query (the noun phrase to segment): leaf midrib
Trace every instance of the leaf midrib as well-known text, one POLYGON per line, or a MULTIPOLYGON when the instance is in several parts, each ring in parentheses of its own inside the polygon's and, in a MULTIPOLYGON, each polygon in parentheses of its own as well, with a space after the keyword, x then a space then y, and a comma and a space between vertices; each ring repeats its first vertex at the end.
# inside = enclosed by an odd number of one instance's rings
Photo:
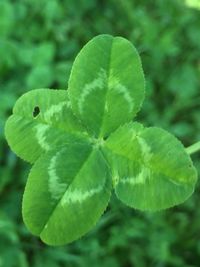
POLYGON ((88 161, 89 159, 92 155, 92 154, 95 150, 91 147, 91 151, 90 152, 86 158, 86 159, 77 171, 77 173, 76 173, 71 181, 71 182, 67 187, 64 193, 63 193, 61 197, 55 205, 50 214, 47 220, 42 228, 42 229, 39 234, 39 236, 41 236, 43 232, 44 230, 45 232, 45 227, 51 219, 51 218, 58 207, 62 201, 63 198, 67 192, 67 191, 69 187, 73 182, 76 178, 78 174, 84 167, 88 161))
POLYGON ((104 127, 105 115, 104 117, 105 113, 105 109, 106 101, 109 90, 109 85, 108 87, 109 83, 110 76, 111 66, 112 58, 113 48, 114 40, 115 40, 113 37, 109 53, 108 61, 107 72, 106 89, 107 87, 106 93, 104 99, 104 105, 102 117, 101 124, 99 131, 99 136, 97 137, 103 137, 103 133, 102 131, 104 130, 103 125, 104 127))

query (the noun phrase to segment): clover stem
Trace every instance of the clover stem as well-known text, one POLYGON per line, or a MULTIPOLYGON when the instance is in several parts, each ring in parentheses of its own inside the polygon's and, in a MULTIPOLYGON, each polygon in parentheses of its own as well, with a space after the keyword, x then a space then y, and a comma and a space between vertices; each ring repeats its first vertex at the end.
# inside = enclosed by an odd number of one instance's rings
POLYGON ((200 151, 200 141, 186 148, 186 152, 190 155, 197 152, 198 151, 200 151))

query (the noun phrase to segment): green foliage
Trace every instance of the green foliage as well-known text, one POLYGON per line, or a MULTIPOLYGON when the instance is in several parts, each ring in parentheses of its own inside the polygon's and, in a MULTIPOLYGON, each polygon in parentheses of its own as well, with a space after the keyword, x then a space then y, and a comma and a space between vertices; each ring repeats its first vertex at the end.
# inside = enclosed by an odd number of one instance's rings
POLYGON ((86 139, 83 134, 79 134, 82 128, 81 125, 72 112, 66 91, 62 90, 57 90, 39 89, 30 92, 22 96, 16 103, 13 110, 13 115, 8 119, 5 130, 7 138, 9 141, 10 145, 17 154, 23 159, 31 163, 33 163, 44 153, 55 147, 59 147, 67 143, 76 142, 86 139))
POLYGON ((127 40, 121 37, 114 37, 107 35, 101 35, 93 39, 86 45, 78 55, 73 65, 69 81, 69 93, 72 104, 72 108, 75 113, 83 122, 92 135, 103 138, 109 135, 112 131, 116 130, 118 126, 132 119, 140 108, 142 102, 144 97, 144 80, 142 68, 139 56, 131 43, 127 40))
MULTIPOLYGON (((150 215, 128 208, 120 204, 113 195, 108 209, 92 233, 70 245, 60 248, 53 248, 43 245, 24 228, 21 216, 21 207, 22 195, 28 172, 27 165, 17 159, 15 155, 8 150, 3 132, 5 121, 11 113, 11 109, 18 97, 28 91, 42 86, 54 88, 66 88, 66 81, 69 77, 72 64, 75 56, 81 48, 89 39, 98 34, 105 33, 125 37, 135 44, 142 59, 146 80, 146 95, 145 102, 141 111, 137 116, 137 120, 147 126, 155 125, 175 134, 187 146, 200 139, 200 110, 199 79, 200 75, 199 60, 200 49, 199 45, 200 35, 200 29, 199 11, 196 7, 190 8, 181 0, 168 1, 120 0, 98 0, 70 1, 24 0, 17 1, 9 0, 2 0, 0 4, 0 153, 0 207, 5 224, 0 226, 0 267, 9 267, 27 266, 36 267, 45 266, 55 267, 68 266, 76 267, 100 266, 123 267, 127 266, 146 267, 164 266, 183 267, 199 266, 200 256, 199 231, 200 212, 198 208, 199 202, 199 183, 195 192, 189 200, 179 207, 150 215), (29 78, 37 69, 46 69, 46 75, 29 82, 29 78), (15 235, 16 241, 10 238, 11 234, 15 235), (48 59, 44 53, 50 54, 48 59)), ((199 155, 194 155, 194 162, 199 171, 199 155)))
POLYGON ((41 239, 47 243, 53 245, 61 245, 72 241, 78 238, 90 229, 97 221, 107 206, 110 196, 110 191, 111 187, 109 170, 105 160, 100 151, 93 149, 89 146, 86 146, 80 145, 68 145, 59 149, 52 150, 51 152, 40 157, 34 166, 30 174, 26 188, 23 201, 23 216, 26 224, 34 235, 40 235, 41 239))
POLYGON ((193 191, 197 176, 191 160, 183 146, 174 136, 159 128, 145 128, 139 123, 124 124, 130 121, 140 107, 144 97, 144 78, 138 54, 132 44, 122 37, 113 37, 109 35, 99 35, 91 40, 79 53, 72 68, 72 72, 70 76, 68 92, 63 90, 55 91, 44 89, 35 90, 22 96, 17 102, 13 110, 13 114, 7 121, 5 131, 8 142, 12 149, 22 158, 34 164, 29 176, 23 200, 23 215, 25 223, 33 234, 39 236, 45 243, 53 245, 62 245, 75 240, 92 228, 108 205, 112 183, 118 198, 128 205, 135 208, 153 211, 168 208, 185 201, 193 191))
POLYGON ((182 202, 193 192, 196 179, 196 172, 190 159, 186 153, 182 144, 172 135, 160 128, 153 127, 145 128, 140 123, 131 123, 121 127, 109 137, 105 145, 108 148, 113 168, 113 175, 115 182, 115 190, 118 197, 120 199, 129 206, 143 210, 159 210, 173 206, 182 202))

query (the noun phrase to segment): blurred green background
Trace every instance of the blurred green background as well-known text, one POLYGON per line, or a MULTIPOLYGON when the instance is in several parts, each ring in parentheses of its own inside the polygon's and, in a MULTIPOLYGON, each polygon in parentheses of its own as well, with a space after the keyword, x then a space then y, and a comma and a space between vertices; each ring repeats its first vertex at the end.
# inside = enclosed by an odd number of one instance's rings
MULTIPOLYGON (((12 107, 18 97, 30 89, 45 87, 56 88, 67 88, 67 81, 74 58, 83 45, 96 35, 102 33, 124 36, 134 43, 141 56, 146 77, 146 99, 142 111, 138 116, 138 120, 148 126, 153 125, 160 126, 173 133, 187 146, 200 139, 200 0, 194 0, 53 0, 0 0, 0 267, 61 267, 87 267, 91 266, 100 267, 200 267, 200 186, 198 182, 195 192, 191 198, 182 205, 163 212, 155 213, 143 213, 130 209, 122 204, 113 196, 110 204, 106 212, 93 231, 81 239, 67 246, 55 248, 44 245, 27 231, 22 221, 21 210, 21 204, 23 192, 30 166, 17 158, 9 149, 4 137, 4 122, 11 113, 12 107)), ((200 171, 200 153, 192 157, 196 166, 200 171)))

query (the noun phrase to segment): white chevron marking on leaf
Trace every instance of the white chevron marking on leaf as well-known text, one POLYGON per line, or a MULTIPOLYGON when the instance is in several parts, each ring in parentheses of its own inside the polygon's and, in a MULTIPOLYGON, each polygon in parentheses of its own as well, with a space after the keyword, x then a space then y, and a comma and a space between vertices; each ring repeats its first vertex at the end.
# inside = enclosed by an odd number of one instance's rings
POLYGON ((149 162, 153 155, 151 152, 151 149, 149 145, 148 147, 148 145, 143 138, 142 138, 138 136, 137 135, 137 139, 140 145, 142 151, 144 162, 147 163, 149 162))
POLYGON ((121 183, 125 184, 129 183, 128 184, 134 185, 141 184, 145 184, 146 182, 150 177, 150 169, 145 167, 144 167, 140 173, 136 176, 124 178, 120 180, 121 183))
POLYGON ((48 187, 53 199, 59 199, 64 192, 65 192, 67 185, 66 183, 60 183, 59 181, 60 179, 58 175, 57 176, 56 167, 56 163, 57 159, 62 152, 59 152, 51 159, 50 164, 48 168, 49 179, 48 183, 48 187))
POLYGON ((116 85, 115 90, 116 91, 123 95, 123 96, 127 103, 129 108, 129 112, 131 113, 133 109, 133 101, 127 88, 121 84, 120 83, 116 85))
POLYGON ((44 117, 47 122, 51 122, 52 117, 56 115, 60 115, 59 114, 66 105, 67 107, 67 101, 63 101, 56 105, 52 105, 49 109, 50 110, 48 110, 44 113, 44 117))
POLYGON ((134 139, 137 138, 138 142, 140 145, 142 153, 143 159, 143 163, 144 165, 140 173, 136 175, 137 176, 123 178, 120 182, 124 183, 128 183, 132 185, 141 184, 145 184, 145 183, 151 176, 151 171, 149 167, 149 163, 153 155, 151 152, 151 148, 148 145, 143 138, 136 135, 135 130, 133 133, 133 137, 134 139))
POLYGON ((46 138, 46 134, 48 130, 50 127, 50 126, 42 124, 39 124, 35 126, 36 134, 36 138, 38 142, 41 147, 42 148, 47 151, 51 150, 50 149, 50 145, 47 143, 46 138))
POLYGON ((113 72, 111 69, 109 83, 109 89, 110 87, 112 91, 113 90, 118 93, 122 95, 127 103, 128 104, 129 112, 131 113, 133 111, 134 103, 129 91, 128 91, 127 87, 120 83, 119 79, 117 79, 117 78, 113 76, 113 72))
POLYGON ((96 194, 100 193, 104 188, 104 184, 102 185, 100 185, 96 188, 94 188, 90 190, 85 192, 81 190, 78 189, 72 190, 69 189, 64 196, 62 200, 61 205, 63 206, 68 203, 80 202, 78 203, 80 203, 93 196, 96 194))
POLYGON ((97 75, 97 78, 92 81, 92 82, 85 85, 80 96, 79 102, 78 104, 80 113, 83 113, 84 108, 84 104, 85 100, 93 91, 98 89, 101 90, 104 88, 106 79, 106 73, 104 69, 101 69, 97 75))

